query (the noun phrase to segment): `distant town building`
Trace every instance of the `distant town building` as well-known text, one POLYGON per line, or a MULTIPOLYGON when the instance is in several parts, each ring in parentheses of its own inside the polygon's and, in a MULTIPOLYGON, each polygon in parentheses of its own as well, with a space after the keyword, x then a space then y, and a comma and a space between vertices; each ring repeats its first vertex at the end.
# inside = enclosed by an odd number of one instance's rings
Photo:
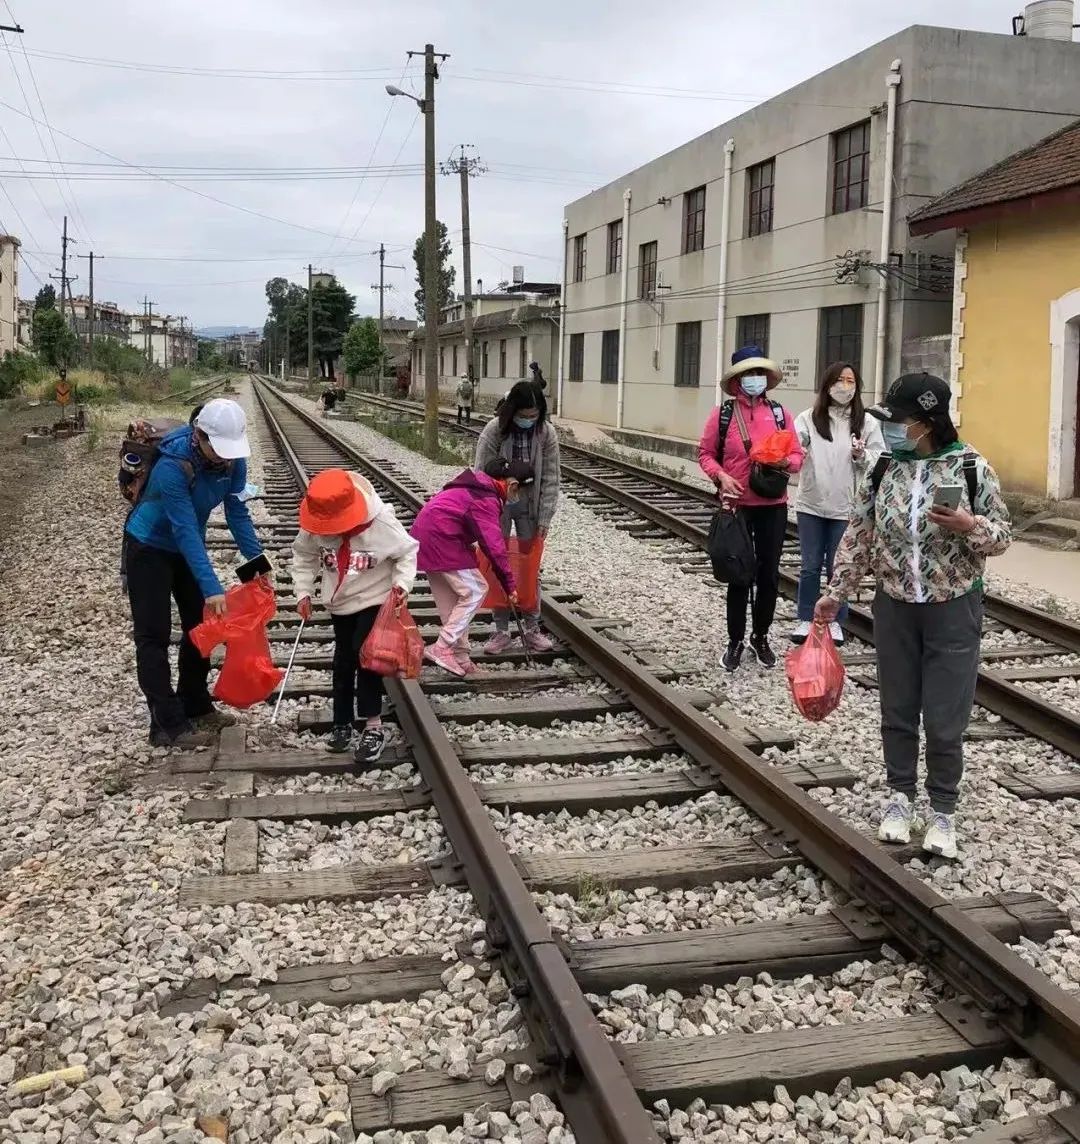
POLYGON ((165 368, 194 365, 197 355, 197 340, 187 318, 153 314, 149 319, 145 314, 128 314, 129 344, 138 350, 154 364, 165 368))
POLYGON ((32 348, 33 336, 33 301, 19 299, 17 306, 18 333, 17 338, 18 348, 23 351, 27 351, 32 348))
POLYGON ((19 346, 18 253, 20 245, 19 239, 9 235, 0 235, 0 354, 16 351, 19 346))
MULTIPOLYGON (((131 316, 113 302, 94 300, 94 338, 106 338, 126 343, 130 340, 131 326, 131 316)), ((69 310, 72 316, 72 327, 81 340, 87 340, 90 330, 90 304, 88 296, 79 295, 71 299, 69 310)))
POLYGON ((263 333, 257 330, 234 333, 220 338, 214 339, 221 353, 229 360, 239 365, 246 366, 250 364, 261 365, 263 353, 263 333))
POLYGON ((756 343, 783 367, 784 381, 776 395, 797 412, 808 407, 824 365, 842 359, 856 364, 872 390, 881 344, 885 382, 901 371, 909 348, 921 351, 927 337, 948 334, 952 320, 953 243, 950 235, 909 236, 906 216, 948 188, 1071 121, 1080 109, 1080 46, 1072 41, 1072 3, 1030 5, 1027 34, 1009 35, 913 25, 568 205, 565 210, 566 311, 562 349, 566 416, 681 439, 696 439, 716 396, 716 379, 739 344, 756 343), (888 105, 895 102, 895 132, 890 137, 888 105), (891 168, 886 161, 889 142, 895 142, 891 168), (1057 23, 1034 18, 1052 12, 1057 23))
POLYGON ((383 323, 383 342, 388 367, 392 369, 409 364, 410 352, 410 339, 418 324, 415 320, 393 317, 385 317, 383 323))

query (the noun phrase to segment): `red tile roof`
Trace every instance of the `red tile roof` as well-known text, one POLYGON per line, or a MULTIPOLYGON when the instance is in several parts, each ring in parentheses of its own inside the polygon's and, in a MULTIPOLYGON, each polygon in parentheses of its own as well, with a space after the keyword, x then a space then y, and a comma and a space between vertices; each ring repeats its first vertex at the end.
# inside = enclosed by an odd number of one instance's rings
POLYGON ((1080 186, 1080 119, 1029 147, 1012 155, 937 197, 910 215, 909 224, 913 234, 931 233, 958 224, 954 217, 1080 186))

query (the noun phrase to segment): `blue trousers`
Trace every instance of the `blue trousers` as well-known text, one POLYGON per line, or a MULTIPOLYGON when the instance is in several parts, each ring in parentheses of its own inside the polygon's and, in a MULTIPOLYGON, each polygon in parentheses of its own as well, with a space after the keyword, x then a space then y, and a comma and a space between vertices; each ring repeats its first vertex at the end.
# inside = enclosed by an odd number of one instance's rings
MULTIPOLYGON (((822 570, 831 579, 835 554, 847 526, 847 520, 837 520, 799 512, 797 518, 801 560, 797 607, 798 620, 811 622, 821 591, 822 570)), ((848 608, 846 604, 839 609, 838 620, 842 623, 846 617, 848 608)))

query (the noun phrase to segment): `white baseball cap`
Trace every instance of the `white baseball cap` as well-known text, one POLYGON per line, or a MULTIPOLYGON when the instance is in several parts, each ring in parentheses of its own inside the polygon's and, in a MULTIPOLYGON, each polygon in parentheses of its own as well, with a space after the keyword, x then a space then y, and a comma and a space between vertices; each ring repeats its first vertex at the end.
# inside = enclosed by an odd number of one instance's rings
POLYGON ((231 399, 217 398, 209 401, 202 407, 195 421, 195 426, 206 434, 215 453, 225 461, 249 457, 251 452, 246 430, 246 416, 239 404, 231 399))

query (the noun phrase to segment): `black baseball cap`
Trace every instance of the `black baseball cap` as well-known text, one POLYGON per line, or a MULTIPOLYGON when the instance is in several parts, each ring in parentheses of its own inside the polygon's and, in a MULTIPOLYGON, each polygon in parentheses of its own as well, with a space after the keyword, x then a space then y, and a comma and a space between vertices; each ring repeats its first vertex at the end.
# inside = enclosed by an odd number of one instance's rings
POLYGON ((514 480, 523 485, 527 485, 533 482, 535 478, 533 466, 527 462, 515 460, 512 461, 500 456, 489 462, 484 468, 484 473, 490 477, 499 480, 514 480))
POLYGON ((921 420, 940 414, 948 415, 951 397, 951 390, 947 382, 941 378, 926 372, 903 374, 892 383, 880 403, 866 409, 867 413, 881 421, 890 422, 900 422, 909 417, 921 420))

